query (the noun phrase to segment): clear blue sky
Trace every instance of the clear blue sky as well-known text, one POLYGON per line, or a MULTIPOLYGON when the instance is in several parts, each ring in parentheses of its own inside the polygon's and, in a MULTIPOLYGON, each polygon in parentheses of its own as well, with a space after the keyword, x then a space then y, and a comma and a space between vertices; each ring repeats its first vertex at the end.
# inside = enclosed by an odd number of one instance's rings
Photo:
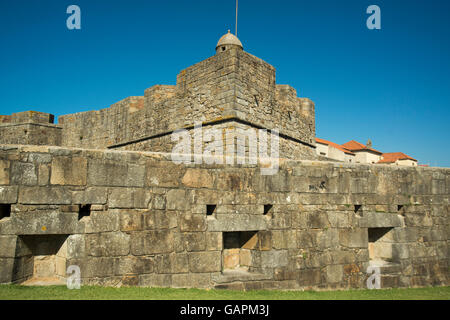
MULTIPOLYGON (((246 50, 277 67, 277 83, 290 85, 297 89, 299 96, 311 98, 316 104, 317 136, 338 143, 344 143, 353 139, 365 143, 369 137, 375 148, 385 152, 401 151, 418 159, 421 163, 440 166, 450 166, 449 134, 450 104, 450 0, 369 0, 289 0, 240 0, 239 36, 246 50), (375 3, 381 8, 382 30, 368 30, 366 26, 366 7, 375 3)), ((143 95, 145 89, 156 84, 175 84, 178 71, 213 55, 216 42, 229 28, 234 32, 235 0, 169 0, 163 1, 141 0, 0 0, 0 115, 33 109, 58 115, 104 108, 128 96, 143 95), (72 32, 66 28, 66 8, 73 3, 81 7, 82 14, 82 30, 72 32)))

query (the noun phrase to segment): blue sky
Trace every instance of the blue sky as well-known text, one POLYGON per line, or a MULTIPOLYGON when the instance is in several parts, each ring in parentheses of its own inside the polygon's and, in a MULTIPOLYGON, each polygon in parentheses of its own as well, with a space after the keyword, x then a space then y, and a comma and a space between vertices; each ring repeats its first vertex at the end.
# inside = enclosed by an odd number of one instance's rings
MULTIPOLYGON (((344 143, 353 139, 364 143, 370 138, 375 149, 385 152, 403 152, 416 158, 422 163, 437 166, 450 166, 449 134, 450 100, 450 1, 446 0, 369 0, 318 0, 312 1, 290 0, 240 0, 239 37, 247 51, 275 66, 277 70, 277 83, 293 85, 300 97, 310 97, 316 104, 317 136, 338 143, 344 143), (368 30, 366 8, 373 3, 381 8, 381 30, 368 30)), ((229 28, 234 32, 235 0, 169 0, 163 1, 141 0, 0 0, 0 115, 33 109, 58 115, 104 108, 128 96, 143 95, 145 89, 156 84, 175 84, 177 74, 183 69, 213 55, 217 41, 229 28), (77 4, 82 12, 81 30, 66 29, 67 6, 77 4)))

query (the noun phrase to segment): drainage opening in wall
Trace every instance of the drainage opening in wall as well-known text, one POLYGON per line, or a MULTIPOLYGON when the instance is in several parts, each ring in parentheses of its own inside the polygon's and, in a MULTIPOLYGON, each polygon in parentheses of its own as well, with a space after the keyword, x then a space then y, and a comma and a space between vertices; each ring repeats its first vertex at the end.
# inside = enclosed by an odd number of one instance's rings
POLYGON ((66 274, 66 253, 67 249, 66 242, 68 235, 24 235, 26 236, 18 236, 24 247, 24 258, 23 274, 22 278, 27 281, 24 283, 29 284, 37 285, 44 284, 65 284, 66 274))
POLYGON ((369 253, 369 257, 371 261, 384 261, 391 262, 393 261, 392 242, 390 239, 390 232, 394 229, 390 227, 384 228, 368 228, 369 253))
POLYGON ((258 231, 244 231, 242 232, 223 232, 223 271, 239 271, 252 272, 259 267, 257 263, 259 251, 258 231))
POLYGON ((207 204, 206 209, 207 216, 211 216, 215 213, 216 209, 216 205, 208 205, 207 204))
POLYGON ((271 215, 273 210, 273 205, 269 204, 265 204, 267 205, 264 205, 264 210, 263 214, 266 215, 271 215))
POLYGON ((84 217, 89 217, 91 213, 91 205, 89 204, 85 204, 87 205, 79 205, 79 211, 78 220, 80 220, 84 217))
POLYGON ((0 220, 4 218, 10 217, 11 211, 11 204, 0 204, 0 220))

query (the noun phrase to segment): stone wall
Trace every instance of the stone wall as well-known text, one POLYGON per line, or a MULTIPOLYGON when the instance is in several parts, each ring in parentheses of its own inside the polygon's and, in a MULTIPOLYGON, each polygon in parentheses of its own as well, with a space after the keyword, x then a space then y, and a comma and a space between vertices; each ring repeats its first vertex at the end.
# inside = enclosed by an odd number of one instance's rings
POLYGON ((449 285, 449 260, 450 230, 448 216, 450 170, 434 168, 406 168, 311 161, 282 161, 278 175, 262 176, 258 166, 192 165, 175 165, 167 154, 115 151, 97 151, 54 147, 0 146, 0 283, 19 282, 39 275, 35 267, 46 261, 47 265, 54 262, 54 276, 60 277, 65 266, 79 265, 84 284, 250 289, 265 288, 297 289, 302 288, 365 288, 368 265, 380 266, 382 273, 382 287, 449 285), (48 250, 37 250, 41 241, 48 250))
POLYGON ((63 127, 62 146, 101 149, 121 147, 125 145, 127 150, 164 151, 170 152, 170 145, 164 147, 164 139, 143 143, 156 137, 162 137, 176 130, 192 126, 197 122, 207 123, 223 121, 229 119, 246 122, 267 129, 277 129, 290 140, 297 141, 296 146, 285 147, 285 158, 315 159, 315 118, 314 103, 306 98, 298 98, 296 90, 288 86, 275 84, 275 68, 260 59, 238 49, 232 48, 196 64, 180 72, 176 86, 167 86, 157 85, 146 90, 144 97, 130 97, 106 109, 63 116, 59 117, 59 122, 63 127), (152 149, 153 144, 163 148, 152 149), (294 149, 305 149, 303 152, 294 149))
POLYGON ((50 114, 32 111, 27 111, 5 116, 0 116, 0 144, 18 144, 41 145, 46 145, 61 146, 61 137, 62 127, 53 124, 54 120, 54 116, 50 114))
MULTIPOLYGON (((244 146, 246 157, 248 157, 250 145, 250 142, 247 134, 248 130, 253 131, 256 135, 255 145, 259 143, 258 133, 261 128, 256 126, 252 123, 237 121, 232 116, 228 119, 224 118, 219 121, 215 121, 207 123, 202 123, 200 136, 202 140, 200 153, 203 154, 207 147, 214 142, 214 138, 209 139, 212 141, 206 141, 206 135, 208 130, 219 130, 223 147, 223 155, 231 154, 235 155, 239 146, 244 146)), ((122 145, 115 146, 111 149, 134 151, 146 151, 151 150, 153 152, 173 153, 177 144, 181 141, 172 138, 174 132, 168 132, 163 135, 158 135, 122 145)), ((316 159, 316 154, 311 145, 303 143, 289 136, 281 135, 279 141, 278 153, 280 158, 290 158, 311 160, 316 159)), ((196 153, 194 146, 195 127, 184 128, 190 137, 190 148, 192 155, 196 153)), ((271 151, 271 130, 268 130, 267 151, 269 155, 271 151)))

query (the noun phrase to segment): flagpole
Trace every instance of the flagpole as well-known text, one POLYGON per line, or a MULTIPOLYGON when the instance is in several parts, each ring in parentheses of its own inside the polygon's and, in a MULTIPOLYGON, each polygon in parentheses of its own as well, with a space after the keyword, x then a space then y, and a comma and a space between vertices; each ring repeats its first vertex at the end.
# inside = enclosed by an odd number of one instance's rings
POLYGON ((236 0, 236 19, 235 34, 237 38, 238 35, 238 0, 236 0))

